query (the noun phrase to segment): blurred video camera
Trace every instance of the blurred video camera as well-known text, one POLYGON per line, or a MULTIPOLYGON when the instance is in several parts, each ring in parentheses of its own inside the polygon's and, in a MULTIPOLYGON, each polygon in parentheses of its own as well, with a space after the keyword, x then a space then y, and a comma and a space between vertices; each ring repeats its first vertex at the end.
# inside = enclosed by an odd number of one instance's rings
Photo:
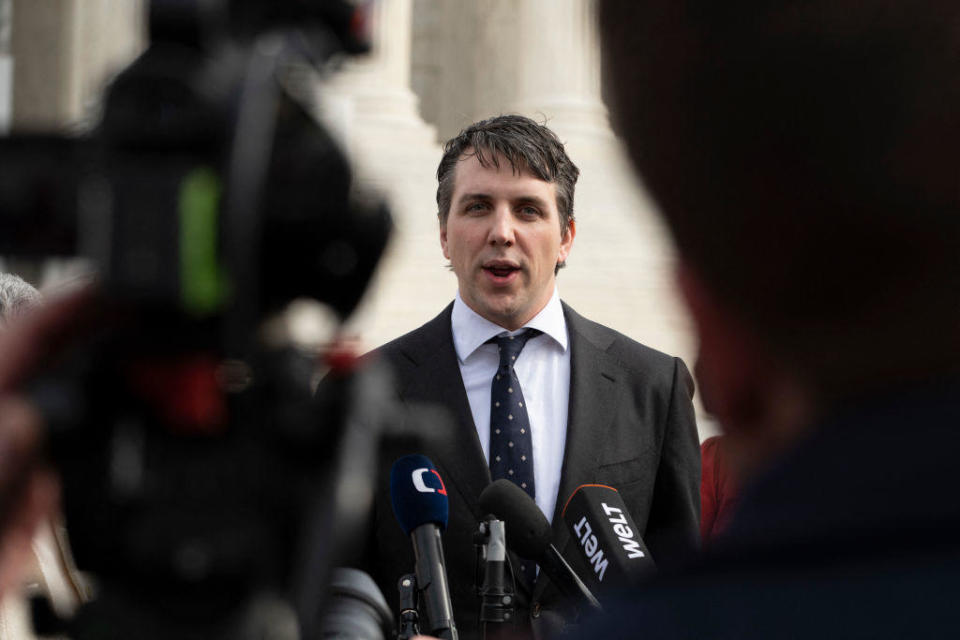
POLYGON ((321 610, 331 572, 358 536, 365 517, 377 431, 390 414, 388 384, 374 371, 334 375, 316 397, 309 386, 314 358, 291 348, 268 348, 259 337, 262 321, 297 297, 315 297, 345 319, 356 308, 386 245, 392 224, 386 206, 356 190, 346 158, 303 104, 303 69, 319 69, 337 54, 364 52, 366 5, 342 0, 152 0, 150 7, 150 47, 107 88, 100 125, 85 136, 19 135, 0 140, 0 255, 30 257, 83 256, 96 267, 104 309, 93 335, 67 354, 58 369, 31 383, 29 389, 49 424, 48 455, 62 475, 67 523, 77 565, 95 576, 97 597, 60 628, 74 638, 312 638, 321 636, 321 610))

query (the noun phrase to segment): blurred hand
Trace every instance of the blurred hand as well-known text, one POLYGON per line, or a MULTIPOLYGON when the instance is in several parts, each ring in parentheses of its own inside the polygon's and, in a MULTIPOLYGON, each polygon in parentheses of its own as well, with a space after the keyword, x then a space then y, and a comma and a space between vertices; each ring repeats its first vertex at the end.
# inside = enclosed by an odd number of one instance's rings
POLYGON ((0 598, 16 585, 31 554, 31 541, 39 524, 56 512, 59 496, 59 486, 55 473, 41 463, 44 431, 40 413, 21 392, 21 385, 59 354, 88 327, 97 309, 94 293, 89 288, 50 299, 30 312, 12 321, 0 335, 0 598))
POLYGON ((0 398, 0 510, 0 527, 0 597, 16 586, 31 556, 31 541, 40 523, 55 513, 58 502, 59 486, 54 473, 49 469, 36 464, 42 440, 42 428, 39 413, 21 398, 11 394, 0 398))

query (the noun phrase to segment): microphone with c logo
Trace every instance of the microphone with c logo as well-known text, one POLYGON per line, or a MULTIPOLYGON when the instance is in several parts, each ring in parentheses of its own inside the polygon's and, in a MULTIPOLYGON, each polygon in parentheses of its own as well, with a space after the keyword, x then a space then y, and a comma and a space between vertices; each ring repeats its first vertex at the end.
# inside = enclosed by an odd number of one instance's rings
POLYGON ((431 493, 436 492, 442 495, 447 495, 446 489, 441 477, 435 469, 426 467, 422 467, 413 470, 411 476, 413 483, 415 489, 422 493, 431 493), (439 483, 439 488, 427 486, 424 480, 424 475, 431 472, 439 483))
POLYGON ((427 457, 418 454, 405 456, 396 460, 391 470, 390 490, 392 507, 398 522, 411 539, 415 556, 415 571, 417 587, 426 611, 426 624, 422 625, 423 631, 443 640, 456 640, 458 636, 454 622, 440 534, 447 526, 449 511, 446 489, 442 479, 432 463, 427 457))

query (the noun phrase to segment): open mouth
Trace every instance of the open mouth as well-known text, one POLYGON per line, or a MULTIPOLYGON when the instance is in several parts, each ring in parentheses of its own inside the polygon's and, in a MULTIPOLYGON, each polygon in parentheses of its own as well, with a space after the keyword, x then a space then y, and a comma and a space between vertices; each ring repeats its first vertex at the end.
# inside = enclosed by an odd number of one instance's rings
POLYGON ((507 265, 492 265, 484 267, 487 272, 499 278, 504 278, 519 270, 519 268, 507 265))

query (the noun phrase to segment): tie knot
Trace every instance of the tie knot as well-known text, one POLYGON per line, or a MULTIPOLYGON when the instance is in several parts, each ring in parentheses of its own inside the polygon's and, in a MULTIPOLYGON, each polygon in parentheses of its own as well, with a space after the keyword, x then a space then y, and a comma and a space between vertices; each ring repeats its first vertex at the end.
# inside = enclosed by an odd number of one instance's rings
POLYGON ((500 366, 513 367, 517 358, 524 347, 528 340, 541 334, 541 331, 534 329, 526 329, 528 330, 514 336, 505 336, 495 337, 492 341, 496 343, 498 347, 500 358, 500 366))

